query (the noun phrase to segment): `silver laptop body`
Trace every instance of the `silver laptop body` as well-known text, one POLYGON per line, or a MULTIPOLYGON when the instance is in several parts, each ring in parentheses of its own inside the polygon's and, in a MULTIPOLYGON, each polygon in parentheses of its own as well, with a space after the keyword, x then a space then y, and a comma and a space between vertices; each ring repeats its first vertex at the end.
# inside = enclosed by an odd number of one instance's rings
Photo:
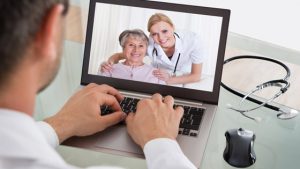
MULTIPOLYGON (((192 136, 179 134, 177 140, 184 154, 199 168, 203 156, 217 107, 219 94, 221 77, 228 29, 230 11, 226 9, 222 9, 157 2, 150 1, 130 0, 125 1, 119 0, 91 0, 89 10, 86 39, 82 72, 81 85, 86 85, 90 83, 107 84, 119 89, 124 96, 140 99, 150 97, 155 93, 159 93, 163 95, 172 95, 175 99, 175 104, 179 105, 203 108, 205 111, 196 137, 192 136), (191 18, 191 22, 199 22, 198 26, 191 30, 203 36, 202 42, 210 41, 211 43, 203 45, 210 49, 203 54, 210 54, 211 61, 207 63, 212 67, 203 70, 203 76, 200 82, 192 84, 175 86, 162 85, 122 79, 105 77, 98 74, 98 66, 112 54, 121 51, 120 46, 118 49, 118 36, 121 31, 127 29, 138 28, 146 30, 148 17, 157 12, 161 12, 171 16, 175 23, 181 26, 180 22, 184 22, 188 23, 187 19, 191 18), (131 15, 138 18, 133 21, 128 21, 131 15), (111 25, 117 25, 116 29, 111 25), (132 24, 124 22, 127 21, 132 24), (201 32, 202 30, 207 32, 201 32)), ((142 149, 136 145, 127 133, 125 124, 121 124, 112 127, 104 131, 91 136, 81 138, 75 137, 68 140, 63 144, 104 152, 120 155, 135 157, 144 157, 142 149)), ((193 25, 187 25, 183 28, 193 27, 193 25)))

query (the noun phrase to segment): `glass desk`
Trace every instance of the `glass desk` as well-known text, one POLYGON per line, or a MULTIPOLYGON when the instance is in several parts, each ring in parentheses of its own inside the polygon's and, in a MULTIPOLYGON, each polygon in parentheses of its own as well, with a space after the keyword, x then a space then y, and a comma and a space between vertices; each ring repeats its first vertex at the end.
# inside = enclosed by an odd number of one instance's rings
MULTIPOLYGON (((281 168, 296 169, 300 164, 300 146, 297 144, 300 143, 300 116, 290 120, 280 120, 276 118, 276 112, 266 108, 261 108, 253 112, 250 112, 251 116, 259 116, 263 120, 259 123, 252 121, 242 116, 238 113, 232 110, 226 109, 226 104, 230 104, 235 105, 242 99, 221 88, 219 103, 219 107, 215 117, 200 169, 225 169, 233 168, 223 160, 223 153, 225 146, 225 138, 224 134, 226 130, 241 127, 255 132, 256 138, 254 145, 254 149, 257 157, 256 163, 248 168, 255 169, 283 169, 281 168)), ((37 97, 36 112, 35 118, 39 120, 57 112, 59 109, 78 87, 80 83, 81 67, 82 63, 83 47, 81 43, 66 41, 61 68, 57 77, 50 87, 37 97)), ((59 146, 57 150, 67 162, 82 167, 93 165, 107 165, 120 166, 126 168, 139 169, 146 168, 145 160, 136 158, 131 158, 113 155, 77 148, 65 146, 59 146)), ((247 102, 250 106, 252 103, 247 102)), ((229 45, 232 45, 229 40, 229 45)), ((296 84, 291 84, 295 86, 296 84)))
MULTIPOLYGON (((227 164, 223 159, 223 152, 226 144, 224 134, 228 129, 243 128, 254 131, 256 138, 254 145, 254 149, 257 157, 257 162, 248 169, 297 169, 300 164, 300 146, 297 145, 300 143, 300 117, 285 121, 276 119, 276 112, 266 108, 261 108, 248 114, 252 116, 258 116, 262 118, 261 122, 257 123, 246 118, 234 111, 226 108, 227 104, 235 105, 242 99, 221 88, 219 101, 219 105, 210 134, 200 169, 227 169, 234 168, 227 164)), ((89 0, 70 0, 74 8, 70 12, 71 19, 66 21, 72 22, 67 31, 67 36, 73 37, 66 41, 60 70, 57 77, 51 85, 37 97, 36 104, 35 117, 38 121, 57 112, 71 95, 79 86, 80 82, 83 53, 82 35, 78 34, 84 32, 84 26, 82 31, 80 25, 85 25, 89 0), (78 27, 78 17, 81 17, 81 22, 78 27)), ((257 54, 266 56, 288 62, 293 64, 292 74, 291 81, 291 89, 280 98, 279 102, 299 110, 300 104, 297 100, 300 96, 300 87, 296 85, 300 83, 299 79, 300 73, 300 51, 293 51, 259 41, 240 36, 233 33, 229 33, 226 52, 227 57, 246 53, 257 54)), ((126 157, 108 154, 89 150, 66 146, 60 146, 56 149, 66 161, 76 166, 83 167, 98 165, 103 165, 118 166, 129 169, 142 169, 146 168, 146 163, 144 159, 126 157)), ((223 81, 228 73, 224 68, 223 75, 223 81)), ((242 88, 236 87, 242 91, 249 91, 242 88)), ((247 105, 252 105, 253 103, 246 102, 247 105)), ((234 83, 229 81, 229 86, 234 83)), ((235 77, 235 80, 240 78, 235 77)))

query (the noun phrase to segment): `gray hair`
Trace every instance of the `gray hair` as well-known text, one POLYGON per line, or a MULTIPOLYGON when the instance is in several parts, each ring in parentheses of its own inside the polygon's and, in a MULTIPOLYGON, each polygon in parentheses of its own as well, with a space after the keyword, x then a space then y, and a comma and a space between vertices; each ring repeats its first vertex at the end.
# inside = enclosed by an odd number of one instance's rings
POLYGON ((138 29, 134 29, 130 30, 126 30, 121 33, 119 37, 119 41, 120 45, 124 48, 126 42, 129 37, 138 38, 139 38, 143 41, 146 42, 146 43, 148 47, 148 44, 149 40, 147 36, 142 30, 138 29))

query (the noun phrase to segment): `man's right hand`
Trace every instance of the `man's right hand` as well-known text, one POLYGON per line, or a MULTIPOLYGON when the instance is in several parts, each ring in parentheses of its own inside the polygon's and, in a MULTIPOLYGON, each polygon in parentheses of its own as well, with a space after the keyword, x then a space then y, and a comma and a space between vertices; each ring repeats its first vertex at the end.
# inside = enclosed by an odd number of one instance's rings
POLYGON ((160 94, 154 94, 151 99, 145 99, 138 102, 136 113, 131 113, 127 116, 126 120, 127 128, 129 134, 137 144, 143 148, 146 143, 151 140, 158 138, 167 138, 175 140, 178 134, 179 126, 180 121, 183 115, 183 107, 178 107, 175 109, 173 109, 174 100, 172 96, 167 96, 163 99, 160 94))

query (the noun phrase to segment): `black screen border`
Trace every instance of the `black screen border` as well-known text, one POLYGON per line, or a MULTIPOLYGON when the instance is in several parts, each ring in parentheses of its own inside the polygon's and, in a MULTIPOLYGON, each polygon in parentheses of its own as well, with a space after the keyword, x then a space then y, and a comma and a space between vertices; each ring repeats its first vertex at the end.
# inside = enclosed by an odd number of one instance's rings
POLYGON ((90 0, 88 19, 87 25, 85 46, 81 80, 81 85, 86 85, 90 83, 105 84, 112 86, 118 89, 137 92, 150 94, 159 93, 163 95, 171 95, 176 98, 186 99, 191 100, 199 101, 214 104, 218 104, 221 79, 227 38, 230 14, 230 10, 226 9, 186 5, 161 2, 148 1, 140 0, 90 0), (165 10, 205 15, 222 17, 222 21, 217 60, 214 81, 213 91, 211 92, 200 90, 185 88, 176 87, 135 81, 114 78, 88 74, 91 47, 93 28, 95 9, 97 2, 102 3, 145 8, 165 10))

